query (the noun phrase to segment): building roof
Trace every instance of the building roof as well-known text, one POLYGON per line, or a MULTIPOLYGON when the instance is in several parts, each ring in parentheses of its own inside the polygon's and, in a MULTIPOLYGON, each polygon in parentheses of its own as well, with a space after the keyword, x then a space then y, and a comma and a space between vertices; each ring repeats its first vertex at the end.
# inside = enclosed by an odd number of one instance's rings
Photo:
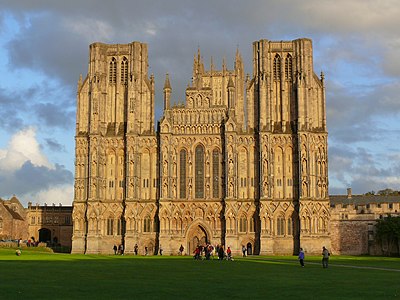
POLYGON ((351 198, 347 195, 332 195, 330 196, 329 196, 331 205, 332 204, 347 204, 362 205, 374 203, 400 203, 400 195, 389 196, 385 195, 351 195, 351 198))
POLYGON ((13 218, 13 219, 24 220, 24 218, 17 212, 11 209, 8 205, 4 205, 5 208, 10 214, 13 218))

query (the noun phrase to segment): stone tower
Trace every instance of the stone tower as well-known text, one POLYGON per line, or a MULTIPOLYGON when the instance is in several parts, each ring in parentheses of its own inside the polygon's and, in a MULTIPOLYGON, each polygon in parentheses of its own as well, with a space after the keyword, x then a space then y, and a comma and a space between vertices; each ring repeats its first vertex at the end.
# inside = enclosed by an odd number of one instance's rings
POLYGON ((322 244, 329 247, 329 208, 327 188, 327 141, 324 81, 313 73, 312 42, 306 38, 293 41, 277 42, 263 40, 253 43, 253 77, 245 76, 243 63, 240 53, 236 53, 233 69, 229 69, 224 61, 221 68, 216 68, 212 61, 207 71, 199 50, 194 58, 192 80, 186 90, 184 103, 177 104, 173 99, 172 87, 168 73, 164 85, 164 113, 158 125, 158 131, 154 133, 154 79, 147 74, 147 46, 138 42, 122 45, 108 45, 97 43, 90 45, 89 70, 85 80, 79 79, 76 139, 76 160, 73 245, 73 253, 111 253, 114 244, 123 244, 127 252, 132 252, 136 243, 141 254, 146 246, 150 255, 162 247, 165 254, 176 254, 181 244, 190 255, 197 245, 208 243, 229 246, 237 254, 244 245, 251 254, 295 254, 301 246, 309 252, 318 252, 322 244))
POLYGON ((247 82, 248 103, 247 103, 249 131, 254 131, 257 137, 258 167, 259 191, 260 243, 261 253, 269 253, 297 251, 300 245, 310 252, 320 251, 321 245, 330 245, 328 230, 329 226, 328 169, 325 91, 323 73, 319 79, 313 70, 312 42, 308 39, 299 39, 292 41, 272 42, 264 39, 253 43, 253 79, 247 82))
POLYGON ((154 128, 154 79, 148 76, 148 62, 147 45, 137 42, 123 45, 110 45, 95 43, 90 46, 88 75, 84 80, 80 79, 78 84, 77 107, 75 193, 73 216, 74 224, 72 253, 108 253, 113 245, 123 244, 128 251, 133 249, 133 243, 145 239, 151 249, 155 247, 155 234, 153 228, 156 209, 157 189, 157 144, 154 128))

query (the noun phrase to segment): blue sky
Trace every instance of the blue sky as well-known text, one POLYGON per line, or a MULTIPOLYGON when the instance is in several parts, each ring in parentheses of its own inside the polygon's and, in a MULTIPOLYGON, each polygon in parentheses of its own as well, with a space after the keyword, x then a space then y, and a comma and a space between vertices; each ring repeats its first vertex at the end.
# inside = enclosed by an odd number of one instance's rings
POLYGON ((390 188, 400 190, 400 117, 400 6, 397 1, 342 0, 242 1, 130 1, 126 0, 106 1, 69 1, 31 0, 10 1, 0 0, 0 197, 7 198, 15 194, 24 202, 72 204, 73 198, 74 150, 76 90, 79 74, 86 76, 89 44, 96 42, 113 43, 146 42, 149 48, 149 69, 156 77, 156 119, 160 118, 162 111, 162 90, 165 74, 169 73, 173 91, 172 99, 177 102, 184 98, 184 90, 190 79, 193 57, 199 46, 207 68, 212 55, 215 64, 221 65, 223 57, 232 68, 237 47, 242 54, 246 73, 252 74, 251 65, 252 42, 262 39, 277 40, 288 40, 306 37, 313 39, 314 53, 314 69, 317 74, 324 71, 327 89, 327 118, 329 137, 329 172, 330 194, 344 194, 347 187, 352 187, 354 194, 390 188))

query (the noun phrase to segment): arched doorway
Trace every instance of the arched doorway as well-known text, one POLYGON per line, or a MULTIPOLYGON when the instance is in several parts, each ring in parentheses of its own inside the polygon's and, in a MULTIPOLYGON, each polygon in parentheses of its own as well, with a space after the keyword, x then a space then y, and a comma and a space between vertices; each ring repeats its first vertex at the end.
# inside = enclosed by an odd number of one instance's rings
POLYGON ((203 246, 209 243, 209 238, 207 233, 204 227, 200 225, 196 225, 191 229, 190 230, 187 236, 187 243, 188 247, 187 249, 187 253, 192 254, 198 245, 202 245, 203 246))
POLYGON ((51 231, 49 229, 45 228, 41 228, 39 231, 39 242, 51 243, 49 242, 53 241, 51 239, 51 231))
POLYGON ((252 255, 252 245, 249 241, 246 246, 247 246, 247 255, 252 255))

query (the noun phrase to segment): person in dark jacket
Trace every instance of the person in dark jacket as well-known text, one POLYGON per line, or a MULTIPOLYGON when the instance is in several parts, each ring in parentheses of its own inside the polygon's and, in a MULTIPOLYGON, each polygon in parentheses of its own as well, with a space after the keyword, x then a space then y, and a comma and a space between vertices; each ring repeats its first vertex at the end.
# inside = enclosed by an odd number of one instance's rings
POLYGON ((218 250, 218 254, 219 260, 223 260, 225 255, 225 254, 224 250, 223 245, 221 245, 218 250))
POLYGON ((322 264, 323 268, 328 268, 328 266, 329 258, 330 254, 327 248, 324 245, 322 253, 322 264))

